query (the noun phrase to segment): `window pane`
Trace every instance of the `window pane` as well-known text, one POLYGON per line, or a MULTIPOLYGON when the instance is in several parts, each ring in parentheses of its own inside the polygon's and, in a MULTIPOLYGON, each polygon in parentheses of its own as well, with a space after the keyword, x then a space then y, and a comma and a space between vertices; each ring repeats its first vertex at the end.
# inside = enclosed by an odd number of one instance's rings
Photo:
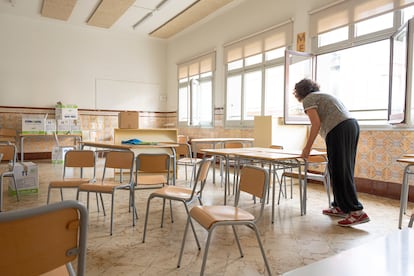
POLYGON ((194 81, 193 84, 193 98, 192 96, 193 104, 193 125, 211 125, 212 121, 212 86, 211 79, 207 81, 200 81, 202 82, 194 81))
POLYGON ((238 75, 234 76, 228 77, 227 81, 227 85, 226 110, 226 119, 229 120, 240 120, 241 118, 241 75, 238 75))
POLYGON ((244 83, 244 120, 253 120, 255 116, 261 115, 262 83, 262 71, 255 71, 251 72, 245 74, 244 83))
POLYGON ((258 64, 262 62, 262 56, 263 56, 262 54, 258 54, 258 55, 251 56, 245 59, 245 66, 253 65, 254 64, 258 64))
POLYGON ((178 103, 179 104, 178 111, 178 118, 179 122, 187 122, 188 120, 188 91, 187 86, 183 87, 180 87, 178 93, 178 98, 179 96, 178 103))
POLYGON ((268 51, 265 54, 265 60, 268 61, 284 57, 285 51, 285 49, 287 48, 284 47, 280 48, 268 51))
POLYGON ((318 47, 321 47, 343 41, 348 39, 348 31, 349 27, 345 25, 345 27, 340 28, 321 34, 318 35, 318 47))
POLYGON ((238 60, 227 64, 227 70, 229 71, 242 68, 243 64, 243 60, 238 60))
POLYGON ((359 119, 371 119, 371 112, 382 117, 376 119, 387 119, 389 80, 390 43, 388 39, 385 40, 318 56, 317 79, 321 86, 321 91, 325 91, 333 94, 340 98, 350 111, 359 119))
POLYGON ((360 22, 355 24, 355 35, 356 37, 375 32, 391 28, 393 27, 393 14, 392 12, 366 20, 360 22))
POLYGON ((266 115, 279 116, 283 116, 283 104, 284 82, 284 66, 277 66, 275 67, 267 68, 265 71, 265 110, 264 114, 266 115))

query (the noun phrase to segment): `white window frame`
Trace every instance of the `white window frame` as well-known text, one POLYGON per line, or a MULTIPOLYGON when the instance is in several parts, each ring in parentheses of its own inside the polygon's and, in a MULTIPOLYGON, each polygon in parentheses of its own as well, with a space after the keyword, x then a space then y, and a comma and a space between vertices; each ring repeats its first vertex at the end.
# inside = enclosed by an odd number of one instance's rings
MULTIPOLYGON (((284 56, 283 54, 270 60, 266 60, 266 53, 282 50, 282 54, 286 48, 290 48, 293 42, 293 24, 292 19, 284 22, 263 31, 224 45, 225 82, 225 104, 224 121, 226 127, 252 127, 254 122, 254 118, 246 118, 245 113, 245 88, 244 83, 246 74, 256 71, 260 71, 261 75, 261 82, 260 101, 260 110, 257 115, 263 116, 265 112, 265 100, 267 92, 265 82, 266 74, 266 70, 273 67, 284 65, 284 56), (229 77, 240 76, 241 78, 240 114, 237 116, 241 118, 233 120, 228 119, 229 113, 229 109, 228 104, 231 104, 227 101, 228 93, 227 89, 229 77), (261 61, 254 64, 248 64, 248 59, 252 57, 261 55, 261 61), (240 62, 241 66, 234 68, 230 67, 233 62, 240 62)), ((281 90, 281 102, 283 99, 283 87, 281 90)))
MULTIPOLYGON (((214 111, 213 107, 214 97, 214 77, 216 65, 215 58, 216 60, 216 52, 213 51, 206 54, 201 55, 181 63, 177 64, 178 80, 178 89, 177 93, 178 97, 177 124, 180 127, 213 127, 213 115, 214 111), (194 106, 197 88, 197 84, 205 82, 209 82, 211 86, 211 104, 207 107, 211 109, 209 118, 205 120, 200 120, 195 111, 201 109, 201 105, 194 106), (183 106, 180 102, 180 90, 185 89, 187 93, 185 106, 188 110, 184 110, 188 117, 184 120, 181 119, 182 107, 183 106)), ((206 103, 202 102, 204 106, 206 103)))

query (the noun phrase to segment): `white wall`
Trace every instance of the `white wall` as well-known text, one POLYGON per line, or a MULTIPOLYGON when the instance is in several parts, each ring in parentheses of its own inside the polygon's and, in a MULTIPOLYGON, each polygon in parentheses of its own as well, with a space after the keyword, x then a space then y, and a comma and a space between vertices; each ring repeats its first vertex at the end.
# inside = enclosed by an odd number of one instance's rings
MULTIPOLYGON (((166 42, 160 40, 136 38, 130 34, 114 34, 105 30, 93 30, 83 27, 77 27, 58 21, 41 21, 0 15, 0 106, 54 107, 55 102, 78 104, 79 108, 90 109, 101 109, 95 104, 103 100, 107 103, 114 102, 114 109, 120 109, 119 101, 124 100, 137 92, 139 96, 139 110, 150 111, 162 111, 166 109, 166 100, 160 100, 160 96, 166 96, 166 42), (108 88, 114 90, 111 98, 106 97, 108 88), (96 95, 105 95, 105 99, 96 100, 96 95), (112 86, 104 86, 108 82, 112 86), (101 93, 102 86, 105 91, 101 93)), ((127 109, 131 110, 134 105, 130 104, 127 109)))
MULTIPOLYGON (((176 64, 209 51, 216 49, 217 53, 217 64, 215 90, 215 107, 224 107, 224 84, 223 45, 229 42, 234 41, 265 29, 279 24, 291 18, 294 20, 294 37, 296 41, 296 33, 305 32, 308 36, 308 12, 316 9, 336 1, 337 0, 240 0, 242 1, 234 0, 241 3, 237 6, 213 18, 204 24, 198 24, 190 29, 172 39, 168 45, 168 103, 167 110, 176 110, 177 102, 177 72, 176 64)), ((309 38, 307 35, 307 49, 310 49, 309 38)))

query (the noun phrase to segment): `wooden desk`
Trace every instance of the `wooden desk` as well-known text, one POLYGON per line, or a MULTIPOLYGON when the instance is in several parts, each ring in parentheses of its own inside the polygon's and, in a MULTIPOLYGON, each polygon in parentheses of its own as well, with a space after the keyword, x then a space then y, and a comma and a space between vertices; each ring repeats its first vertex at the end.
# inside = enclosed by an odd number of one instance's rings
MULTIPOLYGON (((212 149, 216 149, 218 145, 221 148, 223 148, 225 143, 234 142, 238 142, 252 146, 254 141, 254 138, 229 138, 223 137, 221 138, 199 138, 191 139, 192 152, 194 153, 197 158, 198 149, 198 145, 201 144, 208 144, 212 145, 212 149)), ((215 183, 215 170, 213 170, 213 183, 215 183)))
POLYGON ((82 141, 81 144, 83 149, 85 146, 89 147, 109 149, 118 150, 127 150, 136 151, 140 150, 141 151, 147 149, 170 149, 173 163, 173 185, 177 184, 176 183, 176 153, 175 148, 179 146, 178 144, 174 143, 167 143, 147 144, 139 145, 125 144, 121 144, 105 142, 82 141))
POLYGON ((82 140, 82 134, 20 134, 20 161, 23 162, 24 162, 24 142, 27 138, 40 137, 54 137, 56 141, 57 143, 60 137, 73 137, 75 140, 75 147, 77 142, 80 143, 82 140))
POLYGON ((405 229, 395 231, 384 237, 373 240, 362 245, 345 251, 317 262, 301 267, 283 274, 283 276, 334 276, 365 276, 369 275, 382 276, 403 276, 414 275, 414 230, 411 228, 403 228, 405 229))

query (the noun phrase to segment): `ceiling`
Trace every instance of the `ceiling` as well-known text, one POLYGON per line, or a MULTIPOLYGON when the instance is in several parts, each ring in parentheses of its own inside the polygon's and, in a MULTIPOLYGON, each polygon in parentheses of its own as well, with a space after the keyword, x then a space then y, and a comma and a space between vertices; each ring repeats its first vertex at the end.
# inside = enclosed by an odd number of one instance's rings
POLYGON ((55 21, 60 23, 64 22, 68 24, 89 28, 104 29, 113 32, 127 32, 139 35, 167 39, 198 23, 203 22, 236 5, 245 0, 0 0, 0 14, 7 14, 16 16, 27 17, 36 20, 46 20, 51 22, 55 21))

